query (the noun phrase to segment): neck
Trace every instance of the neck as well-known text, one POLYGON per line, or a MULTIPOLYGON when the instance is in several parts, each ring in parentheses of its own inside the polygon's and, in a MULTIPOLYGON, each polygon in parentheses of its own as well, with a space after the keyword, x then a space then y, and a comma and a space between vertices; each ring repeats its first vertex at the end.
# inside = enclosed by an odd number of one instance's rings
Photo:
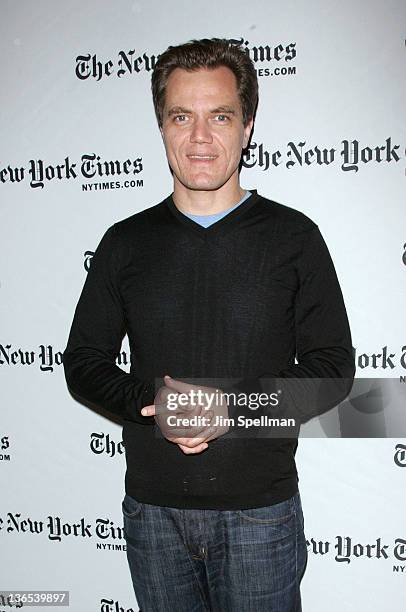
POLYGON ((187 188, 175 179, 173 196, 172 197, 176 206, 181 212, 199 215, 209 215, 221 212, 230 208, 242 199, 246 192, 237 182, 230 185, 226 184, 216 190, 205 191, 201 190, 192 190, 187 188))

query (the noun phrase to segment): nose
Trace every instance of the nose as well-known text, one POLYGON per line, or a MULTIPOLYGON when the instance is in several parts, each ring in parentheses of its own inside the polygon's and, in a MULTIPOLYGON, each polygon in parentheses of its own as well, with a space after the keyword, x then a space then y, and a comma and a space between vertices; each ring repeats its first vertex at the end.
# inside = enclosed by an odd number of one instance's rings
POLYGON ((190 141, 196 143, 212 143, 213 138, 208 124, 206 119, 202 117, 196 117, 193 123, 192 129, 190 135, 190 141))

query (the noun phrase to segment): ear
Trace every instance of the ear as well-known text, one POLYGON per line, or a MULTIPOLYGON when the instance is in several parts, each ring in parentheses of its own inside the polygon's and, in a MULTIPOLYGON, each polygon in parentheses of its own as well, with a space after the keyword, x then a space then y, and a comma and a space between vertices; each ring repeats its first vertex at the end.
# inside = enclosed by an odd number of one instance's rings
POLYGON ((248 144, 249 140, 252 130, 254 122, 253 116, 244 128, 243 148, 246 148, 248 144))

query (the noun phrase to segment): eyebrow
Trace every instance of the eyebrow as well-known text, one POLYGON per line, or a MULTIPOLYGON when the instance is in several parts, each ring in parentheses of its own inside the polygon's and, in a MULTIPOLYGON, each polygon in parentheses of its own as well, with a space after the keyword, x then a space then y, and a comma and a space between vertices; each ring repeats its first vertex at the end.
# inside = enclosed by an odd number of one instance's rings
POLYGON ((190 114, 192 111, 180 106, 175 106, 170 109, 167 114, 168 117, 177 114, 190 114))
MULTIPOLYGON (((179 106, 175 106, 170 109, 167 114, 168 117, 178 114, 192 114, 192 111, 183 107, 179 106)), ((216 108, 209 111, 213 114, 218 113, 224 113, 231 114, 235 115, 236 113, 232 107, 228 106, 220 106, 216 108)))
POLYGON ((210 111, 212 113, 224 113, 231 114, 235 115, 236 114, 234 109, 232 107, 226 106, 220 106, 210 111))

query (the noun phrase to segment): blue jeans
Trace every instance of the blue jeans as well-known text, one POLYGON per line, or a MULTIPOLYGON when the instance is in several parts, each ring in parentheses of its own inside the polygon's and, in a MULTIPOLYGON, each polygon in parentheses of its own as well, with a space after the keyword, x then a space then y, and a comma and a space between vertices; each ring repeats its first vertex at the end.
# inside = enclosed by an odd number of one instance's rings
POLYGON ((122 506, 128 561, 136 598, 142 612, 301 612, 300 584, 307 562, 307 551, 300 495, 298 491, 292 498, 274 505, 246 510, 215 510, 181 509, 145 504, 125 495, 122 506))

